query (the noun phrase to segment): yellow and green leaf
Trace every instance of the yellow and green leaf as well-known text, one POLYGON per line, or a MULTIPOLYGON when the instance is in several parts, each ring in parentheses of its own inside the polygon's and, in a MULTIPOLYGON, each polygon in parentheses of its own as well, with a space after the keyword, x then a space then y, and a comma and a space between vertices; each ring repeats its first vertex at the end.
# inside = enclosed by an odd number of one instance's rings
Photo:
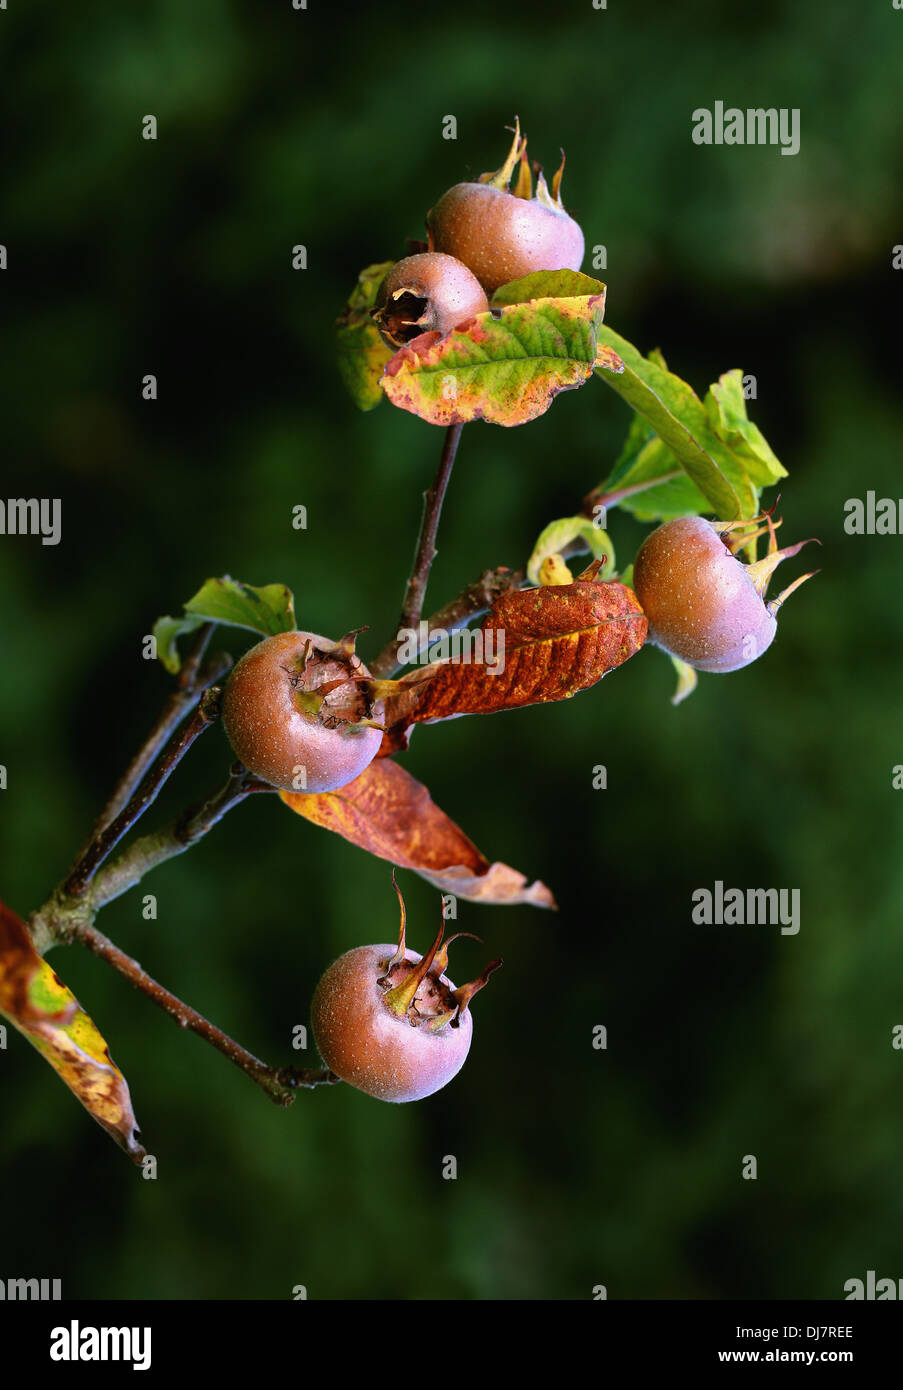
POLYGON ((543 415, 559 392, 580 386, 593 374, 598 352, 598 335, 604 312, 604 286, 602 292, 564 297, 543 297, 496 307, 470 320, 442 339, 436 332, 423 334, 398 351, 387 363, 381 384, 392 403, 434 424, 445 426, 479 419, 511 428, 543 415))
POLYGON ((36 951, 23 921, 0 903, 0 1011, 42 1055, 86 1109, 136 1163, 146 1154, 137 1137, 137 1127, 127 1083, 111 1056, 105 1040, 72 993, 36 951))
POLYGON ((363 411, 371 410, 381 402, 383 395, 380 379, 392 352, 383 342, 369 312, 375 304, 380 285, 393 262, 371 264, 363 270, 342 314, 338 320, 336 348, 339 371, 345 385, 355 403, 363 411))

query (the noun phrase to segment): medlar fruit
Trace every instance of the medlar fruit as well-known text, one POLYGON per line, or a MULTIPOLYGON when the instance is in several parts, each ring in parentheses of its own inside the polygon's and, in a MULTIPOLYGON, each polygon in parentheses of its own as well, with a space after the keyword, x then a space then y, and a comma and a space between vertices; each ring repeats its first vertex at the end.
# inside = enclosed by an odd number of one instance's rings
POLYGON ((435 252, 424 252, 402 259, 388 272, 379 289, 376 305, 371 314, 386 345, 398 349, 423 332, 436 331, 445 336, 461 323, 489 309, 485 291, 470 270, 452 256, 435 252))
POLYGON ((354 652, 354 633, 337 643, 307 631, 293 631, 266 638, 247 652, 236 665, 225 687, 222 705, 223 724, 237 758, 255 775, 281 789, 316 793, 337 790, 361 774, 377 754, 381 740, 382 702, 371 700, 367 688, 368 670, 354 652))
POLYGON ((454 256, 472 271, 488 294, 507 282, 536 271, 566 269, 579 270, 584 256, 584 235, 579 225, 565 210, 560 195, 564 156, 549 191, 541 169, 537 168, 537 188, 534 196, 530 168, 526 156, 526 137, 521 139, 518 121, 508 158, 497 172, 484 175, 479 181, 457 183, 442 196, 427 216, 430 249, 454 256), (509 189, 510 179, 519 160, 520 169, 513 193, 509 189))
POLYGON ((462 1069, 473 1037, 469 1002, 503 962, 494 959, 476 980, 457 989, 444 973, 452 937, 443 944, 444 920, 430 950, 423 958, 406 947, 404 902, 396 883, 401 912, 398 946, 387 944, 358 947, 345 953, 328 968, 317 985, 312 1004, 311 1018, 314 1037, 326 1066, 344 1081, 374 1098, 399 1103, 423 1099, 445 1086, 462 1069))
POLYGON ((777 631, 776 613, 787 596, 813 575, 803 575, 773 600, 764 600, 771 575, 781 561, 798 553, 806 541, 778 550, 770 515, 766 529, 770 534, 770 552, 762 559, 747 565, 734 552, 754 538, 743 532, 750 522, 713 523, 699 516, 669 520, 650 534, 640 548, 634 565, 633 586, 649 622, 649 640, 699 671, 728 672, 742 668, 758 658, 771 644, 777 631), (739 532, 733 541, 728 539, 732 532, 739 532))

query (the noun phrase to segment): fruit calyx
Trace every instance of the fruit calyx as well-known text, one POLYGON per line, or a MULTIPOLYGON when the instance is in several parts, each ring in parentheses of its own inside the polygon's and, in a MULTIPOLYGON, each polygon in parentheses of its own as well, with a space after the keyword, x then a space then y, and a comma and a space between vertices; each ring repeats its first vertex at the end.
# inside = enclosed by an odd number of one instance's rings
POLYGON ((403 258, 391 268, 380 285, 371 315, 385 344, 394 349, 402 348, 424 333, 433 332, 444 336, 489 309, 487 296, 475 275, 456 257, 433 250, 403 258))
POLYGON ((394 293, 392 301, 385 308, 373 310, 371 314, 392 344, 399 347, 411 341, 422 333, 431 330, 430 301, 428 295, 418 295, 412 288, 404 287, 394 293))
POLYGON ((382 993, 382 1003, 395 1017, 434 1036, 458 1026, 474 995, 485 986, 493 972, 503 964, 501 959, 492 960, 476 979, 456 989, 444 976, 448 961, 448 947, 456 938, 464 936, 480 941, 472 932, 457 932, 444 941, 445 919, 441 921, 439 930, 429 950, 419 961, 411 962, 407 957, 405 904, 393 870, 392 881, 400 904, 400 919, 398 945, 394 955, 386 961, 377 984, 382 993))
MULTIPOLYGON (((783 561, 797 555, 805 545, 812 543, 821 544, 818 538, 812 537, 782 548, 777 547, 776 529, 782 524, 782 518, 773 521, 773 513, 777 500, 773 507, 753 518, 728 522, 711 522, 712 527, 720 536, 730 553, 736 556, 739 551, 765 534, 770 536, 766 556, 745 564, 745 572, 763 601, 774 572, 783 561), (750 533, 745 533, 745 529, 752 525, 757 528, 750 533)), ((765 604, 768 611, 774 616, 786 599, 804 583, 820 572, 816 570, 803 574, 765 604)))
POLYGON ((532 161, 532 170, 536 177, 536 191, 534 196, 530 162, 527 158, 527 137, 521 135, 519 118, 515 117, 512 144, 506 157, 499 169, 482 174, 477 181, 519 198, 538 202, 551 211, 565 213, 565 209, 561 197, 561 187, 565 163, 565 153, 561 151, 561 163, 553 178, 551 192, 548 187, 541 164, 532 161), (510 185, 516 167, 517 177, 513 190, 510 185))
POLYGON ((319 651, 308 638, 299 657, 283 666, 288 675, 294 703, 299 713, 331 730, 347 725, 352 729, 383 726, 372 718, 375 697, 369 688, 369 677, 360 674, 364 666, 355 651, 356 636, 367 629, 363 627, 351 631, 330 648, 319 651))

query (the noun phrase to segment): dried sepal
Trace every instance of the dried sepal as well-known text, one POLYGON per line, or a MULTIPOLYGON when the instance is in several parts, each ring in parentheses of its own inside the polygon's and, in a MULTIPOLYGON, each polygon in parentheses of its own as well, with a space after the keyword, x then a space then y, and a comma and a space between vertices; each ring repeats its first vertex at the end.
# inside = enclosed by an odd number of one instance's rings
POLYGON ((384 1002, 389 1011, 399 1017, 406 1017, 420 986, 429 971, 440 945, 444 931, 444 920, 430 949, 411 970, 399 984, 385 991, 384 1002))
POLYGON ((820 571, 813 571, 802 575, 785 588, 781 593, 767 603, 767 608, 772 615, 776 614, 781 606, 792 593, 798 589, 801 585, 817 575, 820 571))
POLYGON ((448 951, 451 944, 459 938, 466 937, 481 942, 481 938, 470 932, 462 931, 453 934, 442 942, 433 962, 430 972, 437 980, 445 973, 448 967, 448 951))
POLYGON ((400 915, 398 946, 377 981, 385 1007, 399 1019, 405 1019, 413 1026, 434 1034, 439 1033, 466 1009, 472 996, 483 987, 494 970, 501 964, 501 960, 492 961, 475 981, 455 989, 443 978, 448 965, 449 946, 461 936, 480 941, 473 933, 462 931, 445 938, 445 917, 441 918, 436 936, 429 950, 397 983, 393 983, 393 974, 404 966, 407 960, 406 933, 406 911, 403 897, 393 870, 392 881, 399 901, 400 915), (417 995, 427 978, 431 981, 427 997, 444 1005, 436 1013, 422 1012, 423 1000, 418 1008, 417 995))
POLYGON ((465 985, 460 987, 453 991, 453 996, 458 1005, 458 1014, 459 1018, 466 1012, 473 997, 487 984, 490 977, 504 963, 500 957, 489 962, 479 976, 474 980, 465 985))
MULTIPOLYGON (((484 174, 480 176, 479 182, 503 191, 507 191, 516 165, 520 157, 521 149, 521 138, 519 118, 515 115, 515 124, 511 146, 504 162, 497 171, 484 174)), ((524 148, 527 143, 524 139, 524 148)))
POLYGON ((404 899, 398 884, 394 867, 392 871, 392 883, 398 899, 400 911, 400 918, 397 949, 387 963, 384 975, 379 979, 378 984, 382 985, 388 977, 394 967, 404 961, 406 956, 406 909, 404 899))
POLYGON ((531 171, 526 152, 527 148, 527 141, 525 137, 521 143, 520 155, 517 179, 513 191, 516 197, 527 200, 531 199, 533 195, 533 188, 531 171))
POLYGON ((561 162, 558 169, 553 177, 552 188, 552 197, 559 209, 563 209, 563 204, 561 198, 561 188, 566 160, 565 152, 561 148, 561 162))

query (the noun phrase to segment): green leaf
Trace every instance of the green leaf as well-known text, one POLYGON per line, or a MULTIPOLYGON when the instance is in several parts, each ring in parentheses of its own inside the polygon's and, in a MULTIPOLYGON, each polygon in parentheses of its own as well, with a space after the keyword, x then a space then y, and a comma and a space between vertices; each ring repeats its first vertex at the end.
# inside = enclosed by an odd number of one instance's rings
POLYGON ((386 363, 392 355, 391 349, 384 344, 370 315, 381 283, 393 263, 389 261, 368 266, 361 272, 343 313, 337 321, 337 360, 340 374, 350 395, 362 411, 372 410, 384 398, 380 380, 386 363))
POLYGON ((181 659, 177 645, 178 639, 193 632, 199 627, 203 625, 204 619, 199 617, 174 618, 170 616, 164 616, 157 620, 152 629, 157 645, 157 655, 166 670, 173 674, 177 674, 181 668, 181 659))
POLYGON ((201 619, 249 629, 268 636, 295 630, 296 624, 292 592, 283 584, 274 584, 258 587, 225 577, 207 580, 200 590, 185 605, 185 612, 201 619))
POLYGON ((527 578, 534 584, 540 584, 539 571, 544 560, 551 555, 559 553, 574 540, 584 541, 583 548, 591 553, 594 558, 607 560, 598 573, 599 580, 609 579, 615 570, 614 549, 606 532, 585 516, 578 515, 554 521, 544 528, 536 542, 527 566, 527 578))
POLYGON ((169 672, 176 674, 182 665, 176 642, 180 637, 191 633, 206 622, 214 622, 251 630, 266 636, 295 630, 296 624, 292 592, 285 586, 278 583, 256 588, 226 576, 207 580, 200 590, 185 604, 184 616, 180 618, 162 617, 154 625, 152 631, 157 640, 158 657, 169 672))
POLYGON ((518 302, 480 314, 442 339, 437 333, 425 333, 398 351, 388 363, 381 383, 393 403, 436 425, 446 425, 480 419, 508 427, 522 424, 543 414, 560 391, 580 386, 592 375, 598 354, 597 338, 604 311, 604 292, 559 298, 535 298, 527 302, 518 302))
POLYGON ((614 495, 606 506, 617 506, 645 522, 662 521, 681 516, 695 515, 709 511, 711 504, 684 471, 673 453, 658 437, 643 416, 634 415, 623 449, 610 474, 597 491, 602 496, 614 495))
POLYGON ((137 1127, 127 1083, 111 1057, 106 1041, 80 1004, 47 963, 38 955, 22 920, 0 902, 0 1012, 35 1047, 94 1118, 136 1163, 146 1154, 137 1137, 137 1127))
POLYGON ((704 406, 688 384, 667 370, 660 356, 645 358, 633 345, 605 325, 598 332, 598 343, 613 350, 624 363, 624 370, 617 375, 602 363, 597 373, 621 395, 634 410, 646 419, 721 519, 755 516, 758 510, 758 495, 742 462, 734 456, 714 429, 704 406))
POLYGON ((674 695, 670 698, 672 705, 676 706, 695 691, 698 681, 697 671, 691 666, 671 654, 670 658, 677 674, 677 684, 674 695))
POLYGON ((723 374, 710 388, 704 403, 715 432, 744 465, 751 480, 760 488, 772 485, 787 474, 787 470, 780 464, 758 427, 748 419, 740 368, 723 374))
POLYGON ((583 273, 570 270, 538 271, 500 286, 492 295, 492 306, 503 306, 539 298, 550 298, 605 295, 606 289, 605 284, 583 273))

